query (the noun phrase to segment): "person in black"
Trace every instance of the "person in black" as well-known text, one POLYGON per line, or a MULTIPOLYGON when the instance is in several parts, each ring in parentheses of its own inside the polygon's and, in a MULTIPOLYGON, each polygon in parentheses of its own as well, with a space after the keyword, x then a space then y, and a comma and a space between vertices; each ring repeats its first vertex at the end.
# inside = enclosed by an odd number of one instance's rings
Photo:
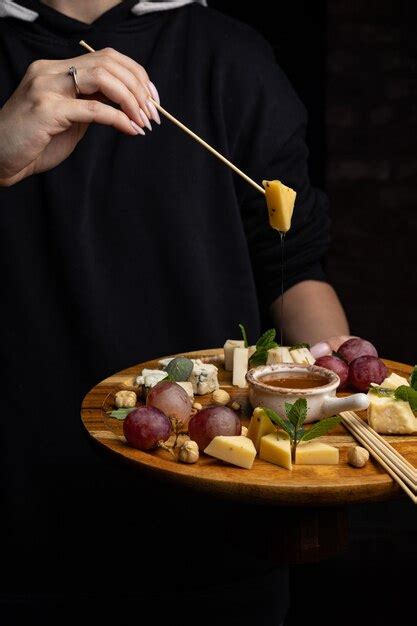
POLYGON ((89 442, 78 417, 82 398, 95 383, 120 369, 160 355, 219 345, 238 334, 237 323, 244 323, 254 339, 261 331, 260 313, 268 313, 280 326, 281 264, 280 237, 269 227, 264 198, 169 122, 160 120, 148 97, 161 98, 162 104, 256 180, 279 179, 298 192, 292 228, 285 241, 285 336, 289 342, 315 342, 348 334, 347 322, 336 295, 323 273, 322 260, 329 242, 329 221, 324 194, 309 185, 305 141, 306 113, 265 41, 252 29, 204 6, 205 2, 66 1, 0 0, 0 226, 3 299, 1 333, 4 409, 0 427, 3 549, 1 607, 13 625, 26 610, 30 616, 24 623, 47 623, 47 609, 56 609, 61 624, 73 611, 103 608, 102 623, 120 600, 127 616, 143 617, 148 600, 153 612, 152 623, 174 618, 171 607, 183 601, 199 613, 199 625, 216 618, 218 624, 280 624, 286 612, 285 568, 253 552, 245 542, 252 527, 269 522, 266 509, 216 501, 152 481, 102 456, 89 442), (78 44, 83 38, 98 52, 85 54, 78 44), (79 93, 68 71, 75 66, 79 93))

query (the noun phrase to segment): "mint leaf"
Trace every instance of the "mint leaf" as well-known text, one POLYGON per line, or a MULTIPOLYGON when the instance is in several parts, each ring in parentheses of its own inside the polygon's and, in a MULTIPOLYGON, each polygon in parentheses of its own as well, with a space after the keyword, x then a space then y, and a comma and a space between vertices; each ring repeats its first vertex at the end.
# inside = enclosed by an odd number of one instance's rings
POLYGON ((246 330, 243 324, 240 323, 239 325, 244 343, 244 347, 247 348, 248 348, 248 342, 246 330))
POLYGON ((273 423, 277 425, 285 431, 289 436, 291 442, 293 442, 295 435, 295 430, 293 425, 286 419, 284 419, 277 414, 277 413, 270 409, 265 407, 261 407, 265 412, 269 418, 273 423))
POLYGON ((176 357, 169 362, 164 369, 172 379, 176 382, 183 382, 188 381, 193 369, 193 364, 191 360, 187 358, 183 357, 176 357))
POLYGON ((291 422, 297 432, 302 426, 307 416, 307 402, 305 398, 300 398, 292 404, 290 403, 285 403, 285 409, 287 418, 291 422))
POLYGON ((250 366, 253 367, 257 367, 257 366, 266 364, 268 353, 267 355, 267 350, 261 349, 263 350, 258 350, 250 357, 249 362, 250 366))
POLYGON ((407 385, 402 385, 395 390, 394 395, 397 400, 401 400, 408 401, 410 405, 412 411, 417 411, 417 390, 412 387, 406 386, 407 385))
POLYGON ((120 420, 124 420, 127 416, 130 413, 136 409, 138 407, 133 407, 131 408, 120 408, 116 410, 109 412, 110 417, 116 418, 116 419, 120 420))
POLYGON ((298 343, 291 347, 290 350, 294 350, 304 348, 310 349, 310 344, 306 343, 298 343))
POLYGON ((417 365, 415 365, 412 373, 410 379, 410 384, 413 389, 417 390, 417 365))
POLYGON ((330 430, 342 421, 339 416, 335 416, 325 419, 324 419, 317 423, 303 434, 300 441, 308 441, 326 434, 330 430))
POLYGON ((276 330, 274 329, 269 329, 259 338, 256 344, 256 348, 259 349, 257 348, 269 349, 271 342, 274 342, 276 335, 276 330))

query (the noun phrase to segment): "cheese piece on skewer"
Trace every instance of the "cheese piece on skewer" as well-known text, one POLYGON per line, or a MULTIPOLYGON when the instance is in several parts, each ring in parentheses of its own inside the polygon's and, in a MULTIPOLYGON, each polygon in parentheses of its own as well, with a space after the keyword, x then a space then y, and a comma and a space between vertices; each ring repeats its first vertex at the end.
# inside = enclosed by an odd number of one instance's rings
POLYGON ((275 427, 263 409, 257 406, 254 410, 249 426, 247 435, 253 442, 258 453, 259 451, 261 438, 266 435, 267 435, 276 431, 275 427))
POLYGON ((244 340, 235 340, 229 339, 224 343, 225 371, 233 371, 233 357, 234 351, 236 347, 244 347, 244 340))
POLYGON ((308 348, 300 348, 298 349, 294 349, 290 350, 290 352, 293 362, 297 364, 309 365, 313 365, 315 362, 315 360, 308 348))
POLYGON ((248 370, 249 348, 240 347, 234 349, 233 356, 233 375, 232 384, 241 388, 247 387, 246 374, 248 370))
POLYGON ((284 233, 290 230, 296 196, 296 192, 292 189, 284 185, 278 180, 269 181, 265 180, 262 183, 265 189, 270 224, 272 228, 284 233))
POLYGON ((286 363, 292 363, 294 362, 289 350, 287 347, 279 347, 273 348, 268 350, 267 355, 267 364, 286 363))

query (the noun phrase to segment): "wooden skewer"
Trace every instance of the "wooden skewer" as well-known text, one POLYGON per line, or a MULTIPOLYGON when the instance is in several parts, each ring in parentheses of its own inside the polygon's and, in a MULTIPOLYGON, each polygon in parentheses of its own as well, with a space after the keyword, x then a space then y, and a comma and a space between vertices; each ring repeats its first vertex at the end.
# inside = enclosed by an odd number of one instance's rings
MULTIPOLYGON (((204 147, 246 181, 261 193, 265 195, 265 191, 263 187, 258 184, 219 152, 204 140, 167 111, 157 101, 150 97, 149 99, 157 109, 160 112, 173 123, 180 128, 201 145, 204 147)), ((90 52, 96 52, 93 48, 83 40, 78 43, 90 52)))
POLYGON ((346 426, 347 423, 362 434, 363 438, 371 442, 376 450, 380 452, 386 458, 388 463, 403 479, 412 489, 416 490, 417 486, 415 472, 408 469, 406 465, 401 463, 403 457, 393 453, 368 432, 360 422, 362 421, 353 414, 343 415, 343 422, 346 426))
POLYGON ((346 413, 345 414, 341 414, 343 423, 359 442, 367 448, 370 453, 375 459, 390 475, 411 499, 415 505, 417 502, 417 497, 415 493, 415 485, 410 489, 405 482, 409 482, 403 474, 399 475, 398 470, 394 469, 389 463, 389 458, 379 451, 371 440, 364 434, 366 430, 356 426, 355 422, 350 420, 346 413))

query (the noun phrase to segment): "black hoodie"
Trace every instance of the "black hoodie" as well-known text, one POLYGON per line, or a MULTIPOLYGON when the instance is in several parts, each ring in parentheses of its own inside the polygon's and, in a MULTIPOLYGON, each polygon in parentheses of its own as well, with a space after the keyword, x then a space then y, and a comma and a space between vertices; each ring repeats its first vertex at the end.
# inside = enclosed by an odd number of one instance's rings
MULTIPOLYGON (((31 572, 38 553, 50 563, 49 577, 59 584, 61 574, 55 575, 57 563, 84 558, 92 528, 116 536, 118 545, 127 543, 118 533, 150 518, 147 528, 156 522, 133 477, 91 451, 79 419, 79 406, 87 390, 109 374, 146 359, 174 352, 222 345, 226 338, 239 336, 237 324, 244 321, 253 339, 260 330, 259 314, 280 294, 280 243, 278 234, 269 227, 264 198, 166 119, 143 137, 127 137, 108 127, 92 126, 70 157, 52 171, 28 178, 12 187, 0 189, 0 246, 3 297, 1 339, 3 374, 3 413, 0 437, 4 503, 2 518, 8 524, 9 544, 15 555, 27 554, 31 572), (125 504, 133 500, 141 512, 134 512, 125 504)), ((111 46, 144 65, 160 93, 162 104, 256 180, 279 178, 298 192, 292 228, 286 240, 286 288, 304 279, 325 280, 321 264, 329 239, 329 224, 324 196, 309 185, 304 138, 306 113, 264 40, 249 27, 198 5, 137 17, 130 12, 134 2, 121 3, 88 26, 38 3, 26 0, 19 3, 40 12, 37 21, 27 22, 8 17, 0 20, 0 106, 11 96, 30 63, 37 59, 65 59, 84 53, 77 43, 82 37, 96 49, 111 46)), ((29 574, 29 585, 44 584, 29 574)), ((152 491, 153 487, 146 480, 139 488, 152 491)))

